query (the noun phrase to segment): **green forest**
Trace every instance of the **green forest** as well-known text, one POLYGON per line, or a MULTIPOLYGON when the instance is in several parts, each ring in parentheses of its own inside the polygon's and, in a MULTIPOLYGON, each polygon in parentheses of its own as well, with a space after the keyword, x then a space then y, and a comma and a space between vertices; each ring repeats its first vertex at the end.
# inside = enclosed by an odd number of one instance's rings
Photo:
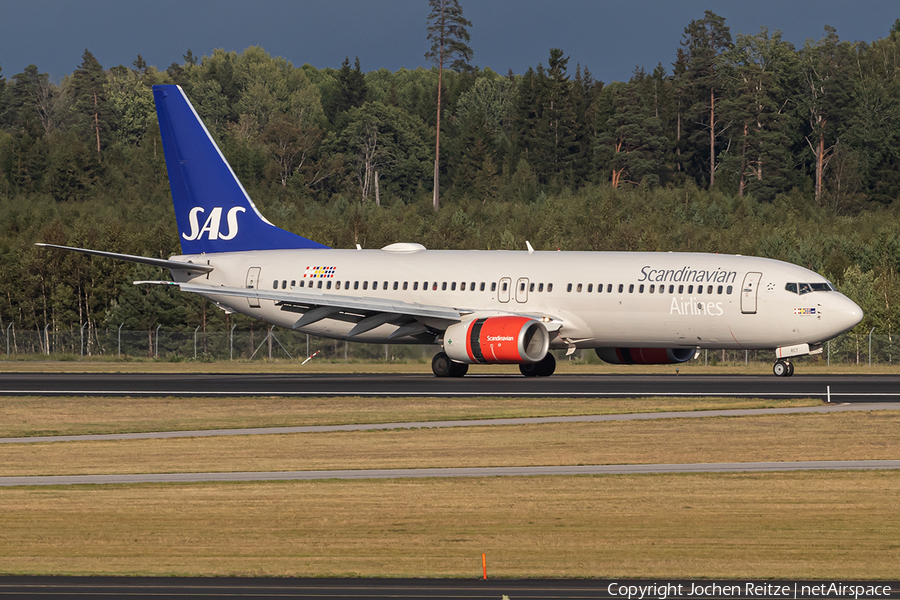
MULTIPOLYGON (((653 68, 635 67, 629 82, 602 82, 563 49, 549 48, 546 63, 504 74, 460 60, 431 68, 363 71, 364 57, 345 60, 340 69, 297 66, 256 46, 239 52, 217 49, 199 58, 187 49, 182 61, 163 69, 148 65, 139 54, 131 66, 102 66, 88 49, 58 85, 35 64, 16 74, 0 73, 0 329, 31 330, 114 329, 123 323, 130 330, 224 331, 236 324, 249 327, 249 319, 225 315, 205 300, 160 286, 132 286, 132 280, 168 277, 156 269, 34 247, 41 242, 166 258, 180 251, 151 89, 152 84, 180 84, 258 207, 274 224, 333 247, 378 248, 393 242, 419 242, 433 249, 524 249, 527 239, 536 249, 721 252, 770 257, 802 265, 825 275, 866 310, 858 331, 891 334, 900 312, 900 19, 885 28, 885 38, 865 42, 841 40, 834 27, 798 48, 766 28, 753 35, 732 35, 723 18, 709 11, 684 26, 683 41, 653 68), (440 114, 440 160, 435 174, 435 139, 440 114), (432 185, 439 175, 439 210, 432 185)), ((423 23, 423 53, 429 48, 423 23)), ((627 60, 627 50, 609 60, 627 60)))

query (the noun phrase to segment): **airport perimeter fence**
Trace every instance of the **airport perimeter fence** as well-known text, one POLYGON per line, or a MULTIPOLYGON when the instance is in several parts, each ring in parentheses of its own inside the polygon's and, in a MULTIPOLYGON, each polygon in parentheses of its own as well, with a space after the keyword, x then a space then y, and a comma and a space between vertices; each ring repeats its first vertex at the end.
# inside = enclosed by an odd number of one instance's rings
MULTIPOLYGON (((302 361, 314 354, 317 360, 344 361, 373 360, 387 362, 396 361, 428 363, 440 347, 434 345, 370 344, 331 340, 281 328, 203 332, 199 330, 184 332, 162 330, 136 331, 122 329, 95 329, 87 327, 71 330, 19 330, 12 324, 0 330, 0 360, 21 358, 38 355, 74 360, 109 359, 148 359, 174 362, 187 361, 291 359, 302 361)), ((806 359, 829 365, 891 365, 900 358, 900 335, 878 335, 873 332, 866 334, 847 333, 827 343, 820 354, 806 359)), ((706 365, 745 363, 773 363, 773 351, 701 350, 694 361, 706 365)), ((580 350, 567 357, 564 351, 555 351, 557 359, 593 363, 600 362, 592 350, 580 350)))

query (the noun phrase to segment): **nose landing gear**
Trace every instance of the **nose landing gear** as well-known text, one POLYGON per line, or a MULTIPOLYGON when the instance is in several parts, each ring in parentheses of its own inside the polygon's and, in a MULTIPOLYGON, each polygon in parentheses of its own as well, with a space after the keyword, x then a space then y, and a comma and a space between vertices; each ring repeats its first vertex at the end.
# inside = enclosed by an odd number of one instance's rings
POLYGON ((793 375, 794 371, 794 367, 792 363, 787 360, 780 359, 773 365, 773 372, 775 376, 784 377, 789 377, 793 375))

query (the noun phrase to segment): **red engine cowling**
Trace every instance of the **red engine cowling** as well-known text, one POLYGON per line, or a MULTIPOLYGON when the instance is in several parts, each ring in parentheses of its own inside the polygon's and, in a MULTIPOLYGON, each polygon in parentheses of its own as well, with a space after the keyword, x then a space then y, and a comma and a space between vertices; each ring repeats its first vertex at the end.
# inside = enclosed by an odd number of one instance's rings
POLYGON ((545 357, 549 348, 549 334, 545 326, 539 321, 528 317, 510 316, 498 316, 476 319, 468 322, 455 324, 449 327, 444 333, 444 351, 452 360, 469 364, 478 363, 509 364, 537 363, 545 357))
POLYGON ((605 362, 612 364, 665 364, 682 363, 691 359, 695 354, 696 350, 692 348, 678 348, 674 349, 662 348, 596 348, 595 351, 598 357, 605 362))

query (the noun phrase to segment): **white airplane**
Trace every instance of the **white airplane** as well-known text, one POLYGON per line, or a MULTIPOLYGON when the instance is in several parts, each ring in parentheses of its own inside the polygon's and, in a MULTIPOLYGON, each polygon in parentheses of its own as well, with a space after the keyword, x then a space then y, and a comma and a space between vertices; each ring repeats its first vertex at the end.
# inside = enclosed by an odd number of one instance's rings
POLYGON ((699 253, 583 252, 535 251, 527 241, 527 251, 432 251, 417 243, 395 243, 378 250, 332 249, 274 226, 259 213, 179 85, 157 85, 153 90, 183 253, 168 260, 60 246, 41 245, 168 268, 174 281, 143 281, 134 283, 168 285, 207 297, 225 311, 248 315, 275 325, 323 337, 371 343, 441 344, 431 364, 435 376, 464 376, 469 364, 494 363, 518 364, 524 376, 550 376, 556 365, 551 349, 594 349, 603 361, 619 364, 668 364, 688 361, 701 349, 775 349, 774 375, 793 375, 792 357, 821 353, 823 343, 860 323, 863 310, 815 272, 792 264, 766 258, 699 253))

